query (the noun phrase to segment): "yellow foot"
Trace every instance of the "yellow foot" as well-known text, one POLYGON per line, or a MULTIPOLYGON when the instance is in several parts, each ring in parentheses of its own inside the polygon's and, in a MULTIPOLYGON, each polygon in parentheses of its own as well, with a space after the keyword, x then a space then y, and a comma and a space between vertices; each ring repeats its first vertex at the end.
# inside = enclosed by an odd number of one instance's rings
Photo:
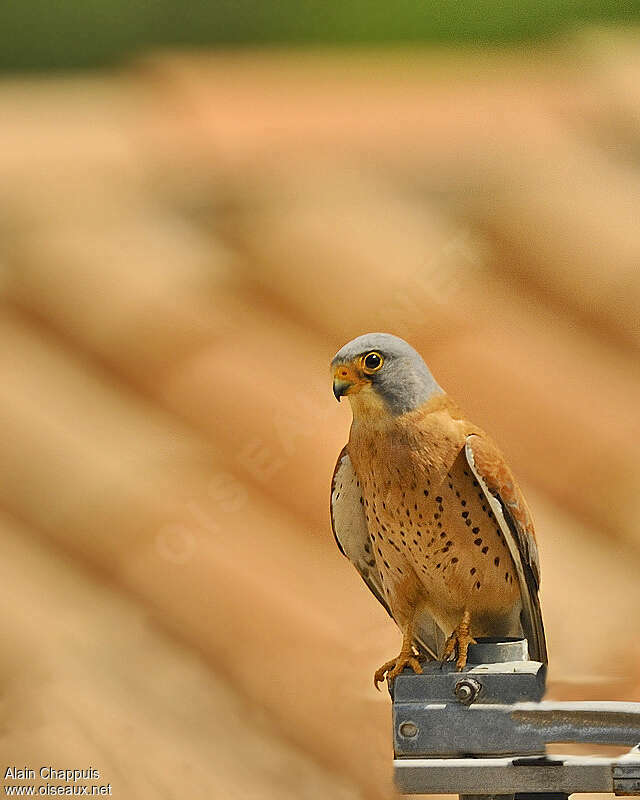
POLYGON ((443 657, 443 662, 449 661, 457 650, 457 656, 456 667, 459 672, 466 666, 468 648, 470 644, 475 644, 476 640, 470 635, 470 626, 471 618, 469 612, 465 611, 461 621, 456 627, 446 642, 443 657))
POLYGON ((410 666, 416 674, 422 674, 423 670, 417 657, 410 652, 406 653, 401 652, 398 656, 382 665, 374 674, 374 686, 379 690, 379 684, 386 678, 387 682, 391 681, 401 673, 406 666, 410 666))

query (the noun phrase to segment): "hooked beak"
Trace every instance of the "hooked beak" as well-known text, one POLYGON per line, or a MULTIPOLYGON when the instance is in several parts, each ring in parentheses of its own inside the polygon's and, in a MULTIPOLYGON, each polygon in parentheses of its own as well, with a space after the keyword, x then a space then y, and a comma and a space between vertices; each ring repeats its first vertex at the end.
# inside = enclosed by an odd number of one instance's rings
POLYGON ((359 392, 363 387, 369 383, 359 373, 356 367, 352 364, 338 364, 333 370, 333 391, 334 395, 339 402, 343 395, 352 395, 359 392))
POLYGON ((336 377, 333 381, 333 392, 335 397, 338 402, 340 402, 342 396, 346 394, 349 388, 353 385, 350 381, 346 380, 342 380, 336 377))

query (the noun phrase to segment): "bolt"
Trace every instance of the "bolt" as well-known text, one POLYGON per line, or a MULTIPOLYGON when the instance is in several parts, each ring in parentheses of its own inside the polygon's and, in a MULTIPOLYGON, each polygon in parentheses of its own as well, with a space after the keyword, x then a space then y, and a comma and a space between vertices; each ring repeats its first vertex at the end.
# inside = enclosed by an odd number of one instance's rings
POLYGON ((414 722, 408 721, 402 723, 399 727, 399 732, 403 737, 412 738, 416 736, 418 732, 418 728, 414 722))
POLYGON ((462 704, 469 705, 475 701, 482 687, 480 683, 471 678, 465 678, 457 682, 454 693, 457 698, 462 704))

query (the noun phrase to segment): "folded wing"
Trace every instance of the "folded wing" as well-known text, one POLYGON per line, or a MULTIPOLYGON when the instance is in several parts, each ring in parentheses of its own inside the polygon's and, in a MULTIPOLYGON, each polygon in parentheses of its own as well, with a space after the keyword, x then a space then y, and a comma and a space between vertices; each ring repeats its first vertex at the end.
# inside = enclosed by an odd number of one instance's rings
POLYGON ((532 519, 526 502, 510 470, 497 447, 486 437, 479 434, 472 434, 466 437, 465 454, 469 465, 484 493, 501 528, 517 570, 522 601, 521 623, 529 645, 531 659, 547 663, 548 659, 545 635, 539 598, 540 572, 538 552, 532 519))

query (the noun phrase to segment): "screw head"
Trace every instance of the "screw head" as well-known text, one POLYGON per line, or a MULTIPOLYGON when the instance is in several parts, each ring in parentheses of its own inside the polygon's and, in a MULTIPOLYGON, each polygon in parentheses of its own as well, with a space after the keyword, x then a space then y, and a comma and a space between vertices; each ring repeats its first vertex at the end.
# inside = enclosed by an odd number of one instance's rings
POLYGON ((469 705, 475 701, 481 689, 481 684, 477 681, 471 678, 464 678, 457 682, 454 693, 459 702, 469 705))
POLYGON ((406 721, 401 723, 399 727, 399 733, 404 737, 408 738, 412 738, 416 736, 418 732, 418 728, 416 724, 410 721, 406 721))

